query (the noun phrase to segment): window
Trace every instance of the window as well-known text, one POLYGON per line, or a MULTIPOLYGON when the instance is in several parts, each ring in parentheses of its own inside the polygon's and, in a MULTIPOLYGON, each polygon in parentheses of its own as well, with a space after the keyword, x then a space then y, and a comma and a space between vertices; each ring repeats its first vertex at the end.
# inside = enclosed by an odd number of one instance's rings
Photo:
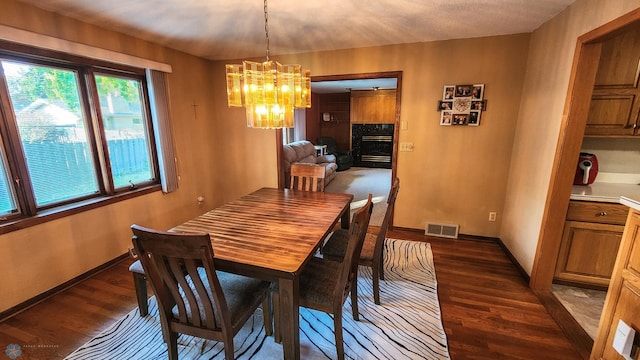
POLYGON ((36 216, 45 210, 49 213, 82 205, 96 199, 103 199, 160 183, 157 159, 144 69, 136 69, 75 58, 69 62, 69 55, 59 60, 53 56, 45 58, 0 51, 0 69, 4 75, 0 84, 0 220, 13 221, 36 216))

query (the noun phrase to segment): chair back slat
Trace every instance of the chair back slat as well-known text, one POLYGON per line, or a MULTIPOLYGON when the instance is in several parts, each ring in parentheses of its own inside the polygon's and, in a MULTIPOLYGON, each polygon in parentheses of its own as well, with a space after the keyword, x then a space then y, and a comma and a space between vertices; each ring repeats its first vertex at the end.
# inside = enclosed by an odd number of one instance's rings
MULTIPOLYGON (((369 194, 366 204, 361 208, 354 212, 349 229, 349 239, 344 258, 342 262, 342 268, 336 291, 342 292, 342 302, 348 296, 352 281, 356 281, 357 271, 359 260, 359 255, 362 249, 367 229, 373 208, 372 198, 372 194, 369 194)), ((334 301, 339 301, 336 297, 334 301)))
POLYGON ((230 329, 230 320, 226 301, 222 292, 213 261, 213 251, 209 234, 181 234, 161 232, 133 225, 132 230, 134 235, 132 240, 136 251, 140 256, 143 267, 156 295, 162 317, 166 317, 171 322, 213 330, 220 331, 226 321, 230 329))
POLYGON ((325 167, 320 165, 295 163, 291 165, 291 171, 290 188, 295 190, 310 191, 323 192, 325 184, 325 167))

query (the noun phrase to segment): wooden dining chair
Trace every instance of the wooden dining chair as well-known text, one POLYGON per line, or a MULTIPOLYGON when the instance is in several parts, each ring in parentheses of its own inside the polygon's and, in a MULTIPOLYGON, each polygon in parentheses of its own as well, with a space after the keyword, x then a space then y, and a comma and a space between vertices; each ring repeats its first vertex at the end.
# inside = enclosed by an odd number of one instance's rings
MULTIPOLYGON (((394 206, 399 191, 400 183, 399 178, 395 178, 389 193, 387 201, 387 208, 381 225, 377 233, 368 228, 360 256, 360 264, 371 267, 372 271, 374 303, 380 305, 379 285, 379 281, 384 279, 384 243, 391 218, 394 206)), ((349 238, 349 234, 347 230, 338 229, 329 238, 321 250, 322 256, 335 261, 342 261, 346 250, 349 238)))
MULTIPOLYGON (((333 315, 335 340, 338 360, 344 359, 344 350, 342 320, 342 308, 347 298, 351 293, 352 315, 354 319, 359 321, 357 295, 358 258, 360 253, 373 207, 372 198, 370 193, 367 203, 353 214, 352 220, 349 230, 349 239, 345 255, 342 262, 338 262, 318 257, 314 257, 305 265, 300 274, 299 285, 299 296, 300 306, 328 313, 333 315)), ((274 333, 276 342, 281 342, 280 328, 279 299, 277 286, 274 286, 272 291, 274 314, 274 333)))
POLYGON ((320 165, 297 163, 291 164, 291 170, 290 189, 309 191, 323 192, 325 185, 325 167, 320 165))
POLYGON ((157 298, 163 336, 168 348, 169 359, 178 359, 177 344, 178 334, 185 334, 223 342, 226 360, 234 359, 234 348, 233 337, 262 303, 265 331, 267 335, 272 335, 269 296, 270 282, 224 272, 216 271, 213 259, 213 252, 210 236, 206 234, 192 234, 161 232, 136 225, 132 225, 134 247, 157 298))
POLYGON ((139 310, 139 314, 142 318, 148 314, 148 304, 147 285, 146 276, 143 269, 141 261, 139 259, 130 264, 129 271, 133 274, 133 279, 139 310))

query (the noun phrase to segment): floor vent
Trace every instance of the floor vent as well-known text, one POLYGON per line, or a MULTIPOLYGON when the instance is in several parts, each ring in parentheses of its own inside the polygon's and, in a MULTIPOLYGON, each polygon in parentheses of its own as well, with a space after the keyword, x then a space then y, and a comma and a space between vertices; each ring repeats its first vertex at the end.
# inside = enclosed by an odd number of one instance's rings
POLYGON ((452 238, 457 239, 458 235, 459 225, 445 224, 431 223, 427 223, 425 229, 425 235, 440 237, 452 238))

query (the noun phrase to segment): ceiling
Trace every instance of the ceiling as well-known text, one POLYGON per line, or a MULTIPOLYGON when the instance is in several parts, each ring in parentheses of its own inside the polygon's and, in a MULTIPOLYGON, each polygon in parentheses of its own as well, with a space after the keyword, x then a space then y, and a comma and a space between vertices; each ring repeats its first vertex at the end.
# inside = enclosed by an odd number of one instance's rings
MULTIPOLYGON (((268 5, 270 55, 286 54, 407 43, 532 32, 576 0, 307 0, 272 0, 268 5)), ((37 7, 128 34, 211 60, 224 60, 266 56, 263 1, 258 0, 111 0, 107 1, 87 0, 19 0, 37 7)))
MULTIPOLYGON (((573 3, 575 0, 307 0, 271 0, 268 5, 269 43, 271 57, 277 60, 277 55, 442 40, 522 33, 531 32, 573 3)), ((264 57, 266 53, 264 5, 260 0, 120 0, 99 1, 77 0, 19 0, 40 8, 128 34, 191 54, 213 60, 241 59, 251 57, 264 57)), ((312 90, 318 93, 348 92, 348 89, 395 88, 395 79, 368 79, 351 81, 313 83, 312 90)))

